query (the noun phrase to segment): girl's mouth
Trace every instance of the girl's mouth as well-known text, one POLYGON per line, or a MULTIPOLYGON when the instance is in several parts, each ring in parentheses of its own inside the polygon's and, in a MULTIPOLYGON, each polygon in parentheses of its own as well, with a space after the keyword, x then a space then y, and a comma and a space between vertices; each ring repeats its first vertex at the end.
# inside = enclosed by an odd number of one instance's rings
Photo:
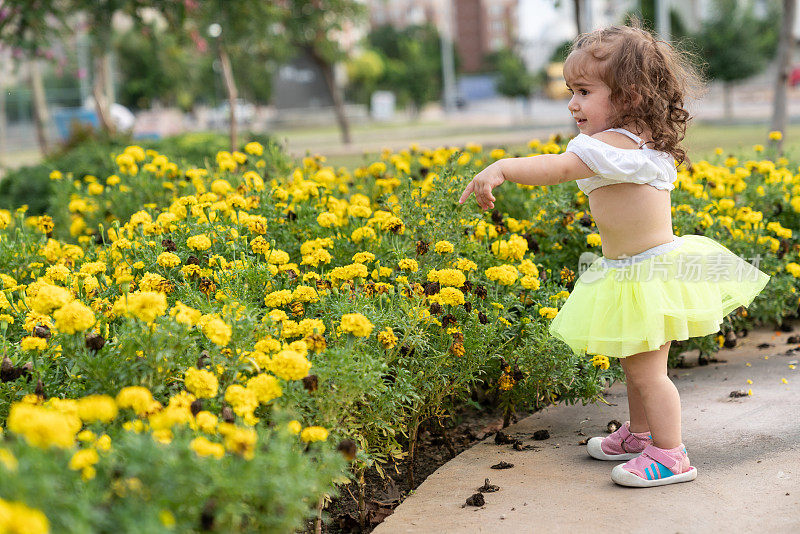
POLYGON ((586 119, 576 119, 577 123, 577 125, 581 125, 585 123, 586 121, 586 119))

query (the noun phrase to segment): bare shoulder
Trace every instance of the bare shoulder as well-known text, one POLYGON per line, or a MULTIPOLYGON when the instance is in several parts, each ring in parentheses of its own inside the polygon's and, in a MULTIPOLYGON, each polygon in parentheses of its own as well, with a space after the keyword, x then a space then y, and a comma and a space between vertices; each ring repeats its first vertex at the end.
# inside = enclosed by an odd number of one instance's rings
POLYGON ((617 148, 632 149, 638 148, 637 143, 629 137, 619 132, 607 131, 604 131, 591 135, 591 137, 605 143, 617 148))

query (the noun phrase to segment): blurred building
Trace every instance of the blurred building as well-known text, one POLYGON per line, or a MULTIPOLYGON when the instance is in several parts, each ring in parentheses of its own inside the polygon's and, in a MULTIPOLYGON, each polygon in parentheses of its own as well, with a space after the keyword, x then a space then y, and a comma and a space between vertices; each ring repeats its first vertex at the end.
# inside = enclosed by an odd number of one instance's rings
POLYGON ((521 0, 367 0, 372 28, 388 24, 399 29, 428 22, 432 23, 442 32, 453 36, 454 45, 460 61, 460 72, 471 73, 486 70, 485 56, 500 49, 514 47, 518 37, 518 6, 521 0))

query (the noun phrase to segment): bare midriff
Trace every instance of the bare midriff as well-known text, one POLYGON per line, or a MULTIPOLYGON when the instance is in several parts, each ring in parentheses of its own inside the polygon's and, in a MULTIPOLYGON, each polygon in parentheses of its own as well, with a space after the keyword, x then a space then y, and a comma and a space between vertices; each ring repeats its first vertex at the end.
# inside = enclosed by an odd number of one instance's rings
POLYGON ((588 197, 590 210, 600 234, 603 256, 609 259, 616 259, 629 257, 656 246, 673 240, 670 191, 658 189, 646 184, 623 183, 603 186, 591 191, 588 197))

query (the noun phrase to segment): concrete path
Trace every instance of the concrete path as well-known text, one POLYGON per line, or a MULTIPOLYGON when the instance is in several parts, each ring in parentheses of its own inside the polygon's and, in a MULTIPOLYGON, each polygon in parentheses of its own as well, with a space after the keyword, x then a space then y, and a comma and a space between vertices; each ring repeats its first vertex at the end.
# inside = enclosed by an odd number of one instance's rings
POLYGON ((373 533, 594 533, 672 533, 741 532, 800 533, 800 350, 786 356, 786 351, 800 345, 787 343, 788 336, 800 334, 800 324, 795 323, 795 332, 787 334, 764 330, 752 332, 733 349, 722 349, 717 357, 728 362, 669 371, 681 395, 683 411, 683 438, 693 465, 698 468, 698 478, 692 482, 642 489, 617 486, 610 479, 610 470, 618 463, 593 460, 578 442, 594 435, 604 436, 607 423, 613 419, 625 422, 628 411, 624 384, 615 384, 604 396, 611 406, 603 404, 549 407, 509 427, 506 432, 539 449, 515 452, 510 445, 495 445, 493 437, 486 438, 437 470, 386 519, 373 533), (483 507, 461 506, 487 478, 501 490, 484 494, 486 503, 483 507), (549 429, 550 439, 534 442, 532 432, 549 429), (752 396, 730 398, 731 391, 752 389, 752 396), (489 467, 503 460, 514 464, 514 468, 498 470, 489 467), (757 349, 759 343, 772 343, 772 347, 757 349))

